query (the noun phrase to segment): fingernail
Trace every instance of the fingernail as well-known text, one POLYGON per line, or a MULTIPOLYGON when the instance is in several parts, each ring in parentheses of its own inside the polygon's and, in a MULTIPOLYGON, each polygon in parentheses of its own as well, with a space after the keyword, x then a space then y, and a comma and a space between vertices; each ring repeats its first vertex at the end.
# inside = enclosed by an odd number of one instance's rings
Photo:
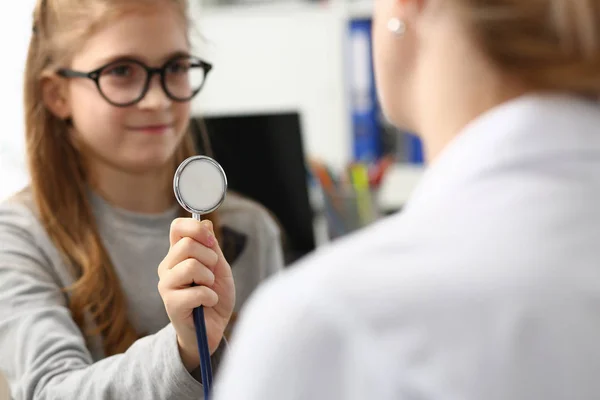
POLYGON ((202 222, 207 229, 212 232, 213 230, 213 225, 211 221, 207 219, 206 219, 202 221, 202 222))
POLYGON ((213 247, 216 243, 216 239, 213 234, 209 234, 207 239, 208 245, 209 247, 213 247))

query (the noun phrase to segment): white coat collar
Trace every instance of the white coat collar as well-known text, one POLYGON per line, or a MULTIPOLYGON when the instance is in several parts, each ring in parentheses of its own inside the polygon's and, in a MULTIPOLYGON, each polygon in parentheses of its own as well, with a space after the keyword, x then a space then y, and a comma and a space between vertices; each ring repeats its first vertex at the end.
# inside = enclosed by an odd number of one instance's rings
POLYGON ((414 211, 438 204, 475 181, 484 173, 502 166, 509 168, 523 162, 530 163, 538 157, 558 156, 566 151, 595 152, 600 157, 600 104, 572 97, 556 95, 527 95, 509 101, 489 110, 472 121, 450 142, 434 162, 430 165, 405 208, 405 212, 414 211))

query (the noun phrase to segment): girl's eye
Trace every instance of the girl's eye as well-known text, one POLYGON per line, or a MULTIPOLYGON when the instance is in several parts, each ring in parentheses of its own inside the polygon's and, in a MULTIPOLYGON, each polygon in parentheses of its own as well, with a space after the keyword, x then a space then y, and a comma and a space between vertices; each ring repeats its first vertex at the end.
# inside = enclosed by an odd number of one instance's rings
POLYGON ((166 72, 170 74, 184 74, 188 72, 192 65, 191 61, 189 60, 179 60, 177 61, 172 63, 167 66, 167 70, 166 72))
POLYGON ((120 78, 126 78, 134 76, 137 68, 131 64, 119 64, 110 67, 103 71, 102 74, 103 75, 120 78))

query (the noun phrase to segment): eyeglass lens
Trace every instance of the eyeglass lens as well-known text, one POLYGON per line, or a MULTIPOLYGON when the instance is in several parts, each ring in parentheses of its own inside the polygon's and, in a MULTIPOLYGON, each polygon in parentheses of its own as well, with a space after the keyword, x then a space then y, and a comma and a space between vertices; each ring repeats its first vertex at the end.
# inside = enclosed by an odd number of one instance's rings
MULTIPOLYGON (((119 61, 105 67, 100 73, 97 81, 101 92, 108 100, 116 104, 126 104, 136 101, 143 95, 147 88, 149 71, 143 64, 133 61, 119 61)), ((185 57, 172 60, 163 67, 162 84, 168 95, 176 100, 184 101, 190 99, 202 86, 206 77, 205 67, 196 59, 192 57, 185 57)))

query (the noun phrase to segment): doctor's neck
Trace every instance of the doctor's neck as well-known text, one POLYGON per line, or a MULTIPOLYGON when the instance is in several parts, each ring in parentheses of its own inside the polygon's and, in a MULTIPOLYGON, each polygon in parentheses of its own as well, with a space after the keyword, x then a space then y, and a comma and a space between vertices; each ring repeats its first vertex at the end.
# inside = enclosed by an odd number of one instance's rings
POLYGON ((424 143, 426 161, 431 163, 456 136, 472 121, 485 112, 505 102, 525 94, 531 91, 524 83, 504 73, 494 66, 477 48, 459 26, 449 21, 444 27, 439 27, 430 39, 436 42, 421 53, 414 88, 414 124, 424 143))
POLYGON ((423 137, 428 161, 433 161, 452 139, 458 135, 469 123, 485 112, 505 102, 529 93, 549 93, 569 95, 584 98, 598 98, 600 94, 600 38, 598 34, 600 15, 596 3, 585 0, 546 0, 534 2, 505 0, 491 2, 484 0, 453 0, 423 18, 418 27, 418 53, 412 77, 412 127, 423 137))

